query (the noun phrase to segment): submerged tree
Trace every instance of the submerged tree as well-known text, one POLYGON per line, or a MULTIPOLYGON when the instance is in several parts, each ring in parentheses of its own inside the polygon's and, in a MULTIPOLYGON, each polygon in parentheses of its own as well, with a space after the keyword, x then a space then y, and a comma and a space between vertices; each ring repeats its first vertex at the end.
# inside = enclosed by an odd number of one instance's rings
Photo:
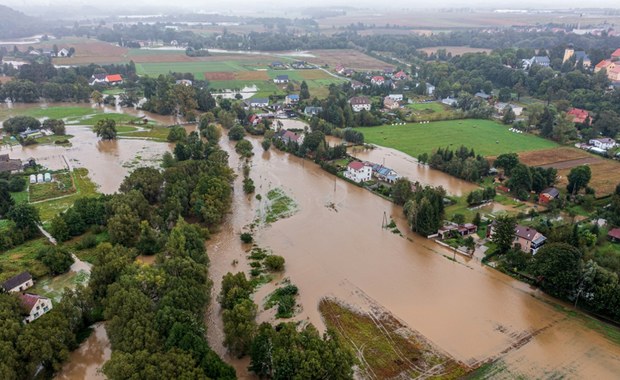
POLYGON ((95 125, 93 129, 97 136, 105 140, 111 140, 116 139, 117 133, 115 120, 107 118, 98 121, 95 125))

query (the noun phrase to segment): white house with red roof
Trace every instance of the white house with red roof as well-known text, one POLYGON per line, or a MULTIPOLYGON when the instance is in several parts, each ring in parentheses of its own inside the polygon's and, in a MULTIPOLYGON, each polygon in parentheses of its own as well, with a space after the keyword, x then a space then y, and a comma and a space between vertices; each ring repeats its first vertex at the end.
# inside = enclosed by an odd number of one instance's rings
POLYGON ((34 294, 27 293, 23 293, 18 295, 22 305, 27 314, 23 321, 25 323, 29 323, 37 319, 52 309, 52 303, 50 299, 46 297, 34 294))
POLYGON ((110 74, 112 75, 107 75, 105 78, 105 82, 112 85, 121 84, 123 83, 123 79, 121 75, 119 74, 110 74))
POLYGON ((400 71, 393 75, 393 79, 398 81, 402 80, 406 80, 410 78, 409 77, 405 72, 401 70, 402 71, 400 71))
POLYGON ((373 76, 371 79, 371 84, 379 86, 384 84, 385 82, 385 78, 382 76, 373 76))
POLYGON ((364 163, 357 161, 353 161, 347 166, 347 170, 344 173, 345 178, 347 178, 357 183, 359 183, 371 180, 372 176, 372 168, 364 163))

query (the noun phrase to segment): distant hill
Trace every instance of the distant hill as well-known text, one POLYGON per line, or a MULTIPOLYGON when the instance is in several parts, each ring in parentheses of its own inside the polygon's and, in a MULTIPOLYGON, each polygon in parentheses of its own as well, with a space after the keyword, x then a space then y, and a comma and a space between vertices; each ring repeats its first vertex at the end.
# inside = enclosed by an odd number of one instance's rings
POLYGON ((13 38, 27 37, 44 32, 48 25, 40 20, 40 19, 28 16, 22 13, 3 5, 0 5, 0 39, 13 38))

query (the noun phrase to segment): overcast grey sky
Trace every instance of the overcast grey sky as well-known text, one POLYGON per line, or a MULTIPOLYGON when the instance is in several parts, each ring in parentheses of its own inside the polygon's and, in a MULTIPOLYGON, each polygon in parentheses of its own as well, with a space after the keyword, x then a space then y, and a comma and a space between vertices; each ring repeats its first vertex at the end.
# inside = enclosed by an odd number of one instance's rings
POLYGON ((293 2, 285 0, 266 0, 261 1, 251 0, 178 0, 174 1, 168 0, 105 0, 101 2, 96 2, 89 0, 0 0, 0 3, 20 10, 36 12, 37 8, 50 6, 64 8, 63 12, 70 13, 66 6, 72 6, 116 10, 121 14, 132 13, 138 11, 157 10, 156 8, 177 10, 181 12, 216 11, 220 13, 227 13, 232 10, 267 10, 271 11, 284 8, 320 6, 335 6, 348 5, 358 7, 368 7, 380 9, 391 8, 472 7, 492 9, 505 8, 521 9, 525 7, 539 8, 598 7, 620 8, 620 4, 613 0, 590 0, 586 2, 582 0, 475 0, 468 1, 460 0, 436 0, 431 2, 404 0, 393 0, 389 2, 378 2, 374 0, 314 0, 306 2, 293 2))

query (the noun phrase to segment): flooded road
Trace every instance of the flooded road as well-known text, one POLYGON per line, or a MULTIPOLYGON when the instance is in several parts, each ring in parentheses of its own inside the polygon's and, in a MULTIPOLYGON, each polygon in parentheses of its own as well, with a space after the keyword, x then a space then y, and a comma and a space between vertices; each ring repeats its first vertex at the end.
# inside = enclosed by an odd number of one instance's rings
MULTIPOLYGON (((457 263, 447 259, 452 253, 428 240, 409 233, 401 208, 360 188, 336 179, 311 162, 274 150, 263 154, 258 140, 251 139, 255 147, 251 174, 259 193, 264 195, 269 189, 280 188, 298 203, 299 211, 292 217, 278 221, 254 234, 256 243, 286 258, 285 276, 300 288, 299 301, 304 309, 294 319, 310 321, 320 329, 325 328, 317 307, 320 299, 327 296, 335 297, 361 309, 368 309, 370 305, 381 305, 401 321, 427 338, 431 343, 457 360, 472 366, 501 357, 509 373, 541 378, 552 372, 572 377, 616 378, 620 370, 620 348, 539 298, 546 297, 527 285, 482 265, 478 261, 457 257, 457 263), (384 213, 395 220, 405 238, 381 228, 384 213)), ((253 220, 261 202, 243 193, 237 178, 232 213, 220 231, 207 243, 211 262, 210 275, 214 282, 214 302, 207 315, 209 341, 215 351, 234 364, 242 378, 248 378, 247 363, 232 360, 225 355, 219 306, 215 301, 223 274, 248 269, 244 249, 237 235, 253 220)), ((224 137, 222 145, 230 154, 232 167, 239 167, 233 147, 224 137)), ((449 191, 456 194, 469 191, 453 182, 449 191)), ((395 163, 385 163, 397 170, 395 163)), ((257 294, 267 293, 260 288, 257 294)), ((254 299, 260 305, 263 300, 254 299)))
POLYGON ((82 343, 78 349, 71 352, 68 361, 60 372, 56 375, 55 380, 85 380, 105 379, 106 377, 99 371, 101 367, 111 356, 111 349, 104 323, 99 323, 94 326, 93 333, 82 343))

